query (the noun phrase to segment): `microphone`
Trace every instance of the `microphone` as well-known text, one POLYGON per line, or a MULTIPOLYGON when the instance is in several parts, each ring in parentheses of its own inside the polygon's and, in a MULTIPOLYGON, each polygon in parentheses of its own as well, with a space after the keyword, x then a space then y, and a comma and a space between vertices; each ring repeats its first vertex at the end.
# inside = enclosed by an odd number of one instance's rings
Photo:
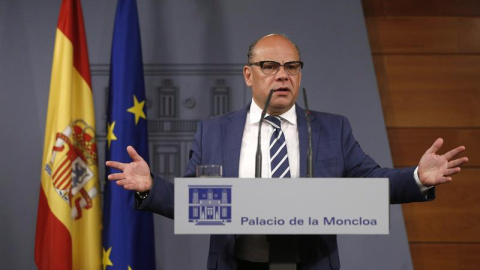
POLYGON ((263 121, 267 111, 267 109, 269 105, 271 97, 274 91, 275 90, 271 89, 268 96, 263 109, 259 123, 257 143, 256 159, 255 168, 255 178, 261 178, 262 170, 262 162, 261 143, 261 129, 263 121))
POLYGON ((307 122, 308 141, 307 160, 307 178, 309 178, 313 177, 313 162, 312 151, 313 153, 312 146, 312 136, 310 118, 310 111, 308 105, 307 97, 305 88, 303 88, 303 93, 305 108, 305 114, 307 122))

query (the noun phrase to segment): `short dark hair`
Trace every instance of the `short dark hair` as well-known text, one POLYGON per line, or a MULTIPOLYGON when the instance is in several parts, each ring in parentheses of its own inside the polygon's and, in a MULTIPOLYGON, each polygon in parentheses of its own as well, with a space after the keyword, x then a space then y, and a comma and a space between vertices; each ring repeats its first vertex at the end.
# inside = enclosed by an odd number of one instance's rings
POLYGON ((296 49, 299 56, 299 60, 301 61, 301 54, 300 49, 297 44, 296 44, 291 40, 288 38, 286 34, 270 33, 272 34, 269 34, 259 38, 252 43, 251 44, 248 49, 247 58, 247 63, 251 63, 253 60, 252 61, 253 55, 253 51, 257 43, 263 38, 268 36, 272 36, 277 35, 281 36, 285 38, 293 44, 296 49))

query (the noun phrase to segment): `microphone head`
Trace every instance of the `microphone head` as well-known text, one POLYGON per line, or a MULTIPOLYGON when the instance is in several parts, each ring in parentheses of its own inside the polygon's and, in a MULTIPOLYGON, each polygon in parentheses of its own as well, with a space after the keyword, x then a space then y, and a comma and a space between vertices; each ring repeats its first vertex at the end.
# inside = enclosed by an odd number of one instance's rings
POLYGON ((303 89, 303 93, 304 103, 307 113, 310 114, 309 108, 308 105, 308 101, 306 93, 306 89, 304 87, 303 89))

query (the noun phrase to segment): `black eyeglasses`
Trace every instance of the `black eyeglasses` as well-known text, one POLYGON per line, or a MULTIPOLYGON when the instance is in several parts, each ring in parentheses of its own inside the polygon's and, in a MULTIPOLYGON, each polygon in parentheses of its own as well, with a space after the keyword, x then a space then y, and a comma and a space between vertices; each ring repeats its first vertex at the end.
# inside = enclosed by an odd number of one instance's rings
POLYGON ((298 75, 303 67, 303 62, 299 61, 292 61, 284 63, 283 65, 275 61, 261 61, 257 62, 247 64, 250 66, 255 65, 255 66, 259 66, 264 74, 268 75, 272 75, 276 74, 279 70, 281 65, 282 66, 283 66, 286 72, 290 75, 298 75))

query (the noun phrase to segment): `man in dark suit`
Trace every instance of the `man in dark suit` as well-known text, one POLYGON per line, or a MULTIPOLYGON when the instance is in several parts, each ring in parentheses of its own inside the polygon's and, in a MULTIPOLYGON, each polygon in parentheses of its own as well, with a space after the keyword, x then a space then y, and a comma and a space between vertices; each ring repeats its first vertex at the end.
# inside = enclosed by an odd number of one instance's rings
MULTIPOLYGON (((295 104, 299 91, 303 65, 298 47, 284 35, 272 34, 261 38, 250 46, 248 54, 248 63, 243 69, 245 82, 252 90, 252 102, 244 109, 200 122, 192 146, 186 176, 195 176, 196 165, 207 164, 222 164, 224 177, 254 178, 255 154, 260 115, 270 90, 274 90, 267 112, 269 116, 276 116, 280 121, 277 126, 264 122, 262 141, 263 162, 262 177, 306 177, 306 154, 308 144, 306 117, 303 109, 295 104), (283 138, 282 149, 286 150, 285 157, 278 166, 271 164, 269 148, 270 135, 274 134, 276 127, 283 138), (280 176, 275 176, 277 167, 282 169, 280 176)), ((443 144, 443 139, 437 139, 421 158, 417 167, 399 169, 381 168, 362 150, 353 135, 349 122, 345 117, 327 113, 311 112, 313 159, 313 177, 388 177, 390 182, 390 203, 399 203, 434 200, 434 186, 452 181, 452 176, 460 171, 460 166, 468 161, 467 157, 453 158, 466 149, 462 145, 440 156, 436 153, 443 144)), ((174 206, 174 185, 158 176, 152 178, 148 164, 141 158, 131 146, 127 150, 133 161, 129 163, 107 161, 106 165, 120 170, 122 172, 109 175, 108 180, 114 180, 126 189, 137 191, 137 207, 173 218, 174 206)), ((265 236, 212 235, 207 265, 208 269, 268 269, 269 255, 269 242, 265 236)), ((340 269, 336 235, 310 235, 295 237, 295 262, 301 270, 340 269)))

